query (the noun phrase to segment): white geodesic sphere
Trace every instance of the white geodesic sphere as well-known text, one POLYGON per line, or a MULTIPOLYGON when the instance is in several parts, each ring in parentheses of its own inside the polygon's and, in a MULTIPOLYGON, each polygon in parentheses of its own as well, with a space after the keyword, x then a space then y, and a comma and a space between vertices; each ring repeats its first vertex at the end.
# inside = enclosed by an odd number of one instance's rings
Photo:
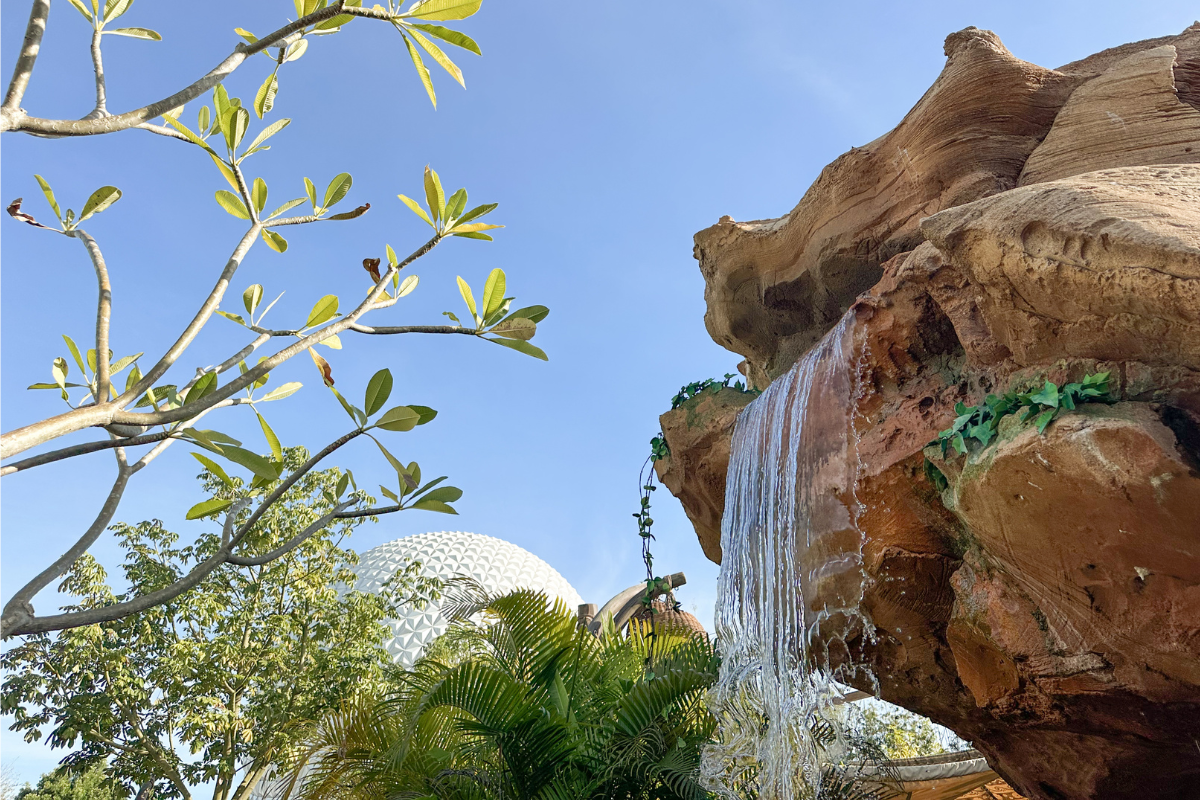
MULTIPOLYGON (((401 538, 374 548, 360 555, 360 562, 354 570, 358 577, 354 589, 365 592, 377 592, 392 575, 412 561, 421 561, 421 574, 446 580, 458 576, 467 576, 477 581, 490 593, 504 593, 521 587, 545 592, 550 599, 559 598, 573 611, 582 601, 579 594, 554 568, 533 554, 514 544, 489 536, 466 532, 428 532, 401 538)), ((402 667, 410 667, 430 642, 446 630, 448 623, 441 613, 439 601, 433 601, 421 609, 409 607, 402 609, 399 618, 385 621, 393 635, 384 643, 391 657, 402 667)))

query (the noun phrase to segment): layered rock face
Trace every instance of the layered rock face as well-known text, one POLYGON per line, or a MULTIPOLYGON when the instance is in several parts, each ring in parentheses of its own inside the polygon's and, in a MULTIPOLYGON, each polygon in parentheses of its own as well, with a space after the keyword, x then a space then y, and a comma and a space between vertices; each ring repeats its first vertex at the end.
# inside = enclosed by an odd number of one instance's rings
MULTIPOLYGON (((862 350, 855 420, 860 467, 855 493, 870 585, 863 603, 877 629, 875 642, 860 641, 857 657, 874 663, 882 697, 935 719, 974 743, 1013 787, 1030 798, 1200 798, 1200 27, 1199 23, 1178 36, 1127 45, 1051 71, 1017 60, 988 32, 969 29, 948 37, 946 71, 895 130, 831 163, 789 216, 761 223, 723 222, 696 235, 696 250, 706 282, 707 326, 716 341, 747 358, 742 370, 759 388, 783 372, 852 306, 862 350), (976 405, 988 395, 1074 381, 1107 371, 1116 403, 1092 403, 1062 414, 1042 432, 1013 414, 986 446, 974 440, 963 455, 926 445, 956 417, 955 404, 976 405)), ((717 562, 730 434, 745 399, 723 393, 694 400, 661 419, 672 458, 658 464, 662 480, 683 502, 707 555, 717 562)))

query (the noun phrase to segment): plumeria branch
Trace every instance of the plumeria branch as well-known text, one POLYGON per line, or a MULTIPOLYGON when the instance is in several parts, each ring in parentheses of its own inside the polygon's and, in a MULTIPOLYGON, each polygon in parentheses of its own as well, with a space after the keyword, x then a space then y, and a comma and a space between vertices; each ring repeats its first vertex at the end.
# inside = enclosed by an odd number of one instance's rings
POLYGON ((19 106, 28 85, 43 33, 49 8, 49 0, 35 0, 23 48, 4 104, 0 109, 0 131, 15 131, 56 136, 82 136, 106 134, 140 126, 198 97, 226 79, 250 56, 277 45, 289 36, 315 24, 342 14, 366 17, 378 17, 373 13, 353 13, 362 10, 344 6, 344 0, 338 0, 327 7, 300 18, 251 44, 239 44, 229 56, 202 77, 183 89, 159 101, 125 113, 81 120, 53 120, 28 116, 19 106))

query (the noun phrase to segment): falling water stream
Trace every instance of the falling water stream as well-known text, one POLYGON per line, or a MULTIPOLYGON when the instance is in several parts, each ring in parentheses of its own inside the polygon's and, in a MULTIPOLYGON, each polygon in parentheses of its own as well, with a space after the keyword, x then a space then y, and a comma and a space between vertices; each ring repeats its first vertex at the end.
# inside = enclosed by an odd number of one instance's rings
POLYGON ((710 707, 718 721, 717 743, 706 750, 702 770, 705 785, 727 798, 742 798, 753 792, 762 800, 786 800, 818 796, 830 748, 813 735, 814 728, 837 720, 832 707, 841 697, 838 681, 856 670, 845 644, 850 637, 869 629, 860 606, 866 580, 862 560, 862 536, 857 526, 858 505, 853 495, 857 460, 851 415, 858 383, 852 311, 787 373, 776 380, 738 416, 733 438, 722 527, 722 558, 716 610, 716 637, 723 659, 719 680, 710 695, 710 707))

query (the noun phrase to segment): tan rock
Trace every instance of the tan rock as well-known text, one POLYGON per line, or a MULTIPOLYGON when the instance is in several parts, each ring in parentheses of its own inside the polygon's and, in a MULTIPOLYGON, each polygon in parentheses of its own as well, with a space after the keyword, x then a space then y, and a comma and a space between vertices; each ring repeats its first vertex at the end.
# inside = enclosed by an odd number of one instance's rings
POLYGON ((1031 364, 1063 356, 1180 365, 1200 370, 1200 166, 1125 167, 1022 188, 943 212, 922 222, 924 234, 969 280, 988 328, 1019 364, 1031 364))
POLYGON ((1113 64, 1108 70, 1075 90, 1059 113, 1044 141, 1030 154, 1019 179, 1020 186, 1116 167, 1167 164, 1200 163, 1200 110, 1181 100, 1177 93, 1175 70, 1178 60, 1190 68, 1192 60, 1200 68, 1200 42, 1193 53, 1179 51, 1175 45, 1165 45, 1131 54, 1113 64))
POLYGON ((1084 76, 1067 76, 1015 58, 992 32, 969 28, 946 38, 947 63, 939 78, 895 129, 865 146, 852 149, 827 167, 795 208, 781 219, 739 223, 727 220, 696 234, 695 254, 706 282, 706 325, 715 342, 749 359, 748 375, 759 384, 782 373, 838 320, 853 299, 880 279, 882 262, 920 243, 919 218, 1014 187, 1024 161, 1045 136, 1062 104, 1084 76))

